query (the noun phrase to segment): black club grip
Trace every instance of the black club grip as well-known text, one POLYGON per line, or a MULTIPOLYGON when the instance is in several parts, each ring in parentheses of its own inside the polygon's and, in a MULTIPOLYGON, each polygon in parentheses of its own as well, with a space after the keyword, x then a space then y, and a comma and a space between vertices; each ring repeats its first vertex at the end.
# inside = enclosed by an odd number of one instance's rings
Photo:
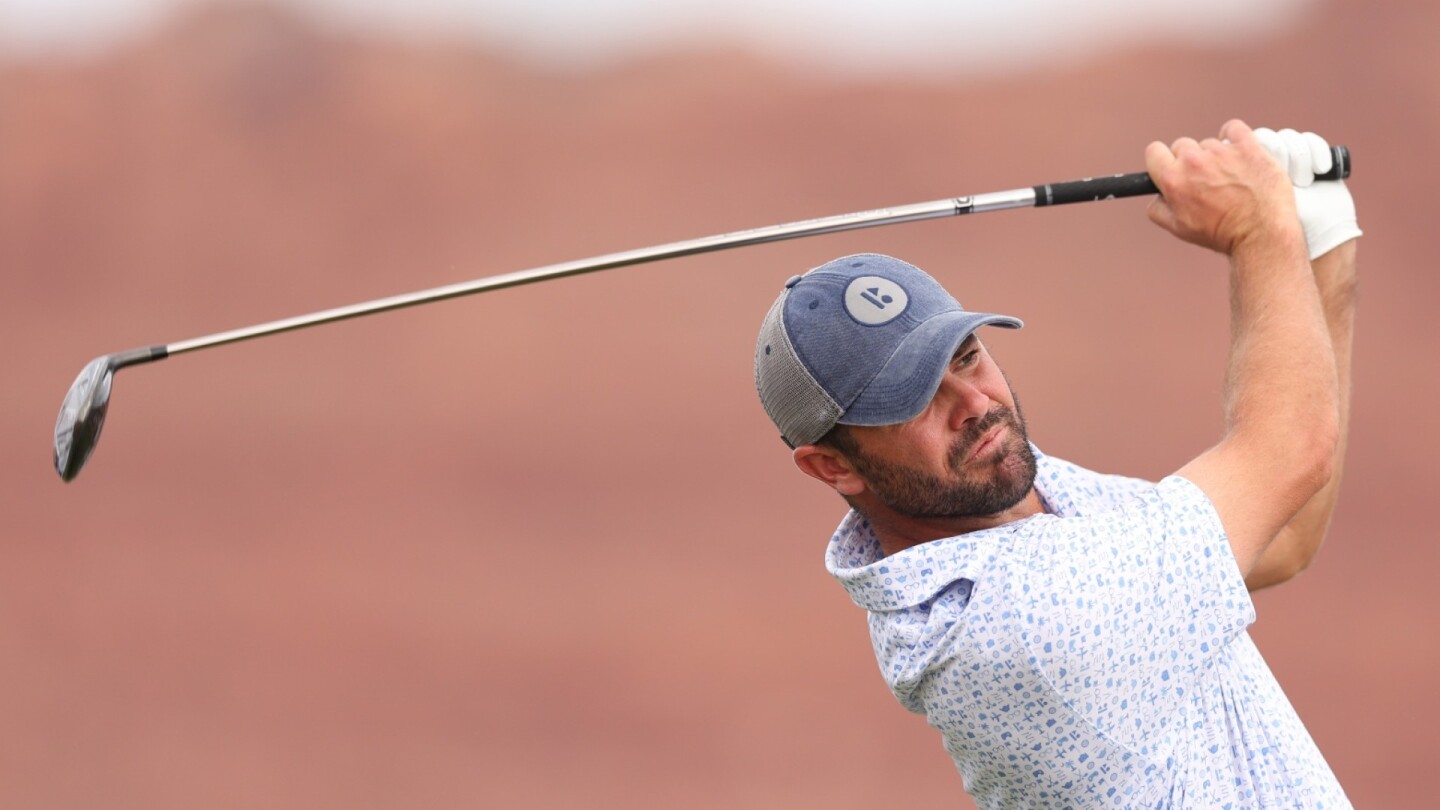
MULTIPOLYGON (((1034 187, 1036 207, 1137 196, 1158 194, 1158 190, 1146 172, 1139 172, 1048 184, 1034 187)), ((1333 180, 1349 178, 1352 168, 1350 151, 1343 145, 1332 146, 1333 167, 1329 172, 1316 176, 1316 180, 1333 180)))

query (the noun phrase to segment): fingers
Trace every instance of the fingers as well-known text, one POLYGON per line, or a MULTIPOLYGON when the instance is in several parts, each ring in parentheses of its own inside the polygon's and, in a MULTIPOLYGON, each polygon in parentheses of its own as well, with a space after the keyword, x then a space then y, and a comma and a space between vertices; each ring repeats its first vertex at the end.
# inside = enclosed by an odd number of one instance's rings
POLYGON ((1153 179, 1159 175, 1176 162, 1176 157, 1172 149, 1161 142, 1155 141, 1147 145, 1145 152, 1146 169, 1153 179))
POLYGON ((1165 181, 1168 171, 1178 162, 1174 149, 1182 145, 1177 141, 1173 147, 1158 141, 1149 143, 1145 151, 1145 159, 1147 172, 1163 193, 1155 197, 1147 208, 1147 215, 1152 222, 1168 231, 1173 231, 1175 219, 1174 213, 1163 195, 1165 181))
POLYGON ((1323 138, 1312 132, 1306 132, 1301 134, 1309 148, 1312 160, 1312 168, 1316 175, 1325 174, 1333 168, 1333 155, 1329 145, 1323 138))
POLYGON ((1243 121, 1239 119, 1231 119, 1222 126, 1219 135, 1219 139, 1238 144, 1247 143, 1254 139, 1254 131, 1243 121))
POLYGON ((1213 138, 1200 142, 1188 137, 1181 137, 1169 145, 1156 141, 1147 146, 1145 154, 1147 172, 1162 193, 1153 199, 1147 210, 1147 215, 1154 224, 1175 234, 1181 229, 1178 215, 1165 195, 1172 192, 1178 192, 1187 175, 1191 174, 1197 165, 1205 161, 1205 153, 1225 147, 1221 142, 1213 138))
POLYGON ((1168 146, 1158 141, 1150 143, 1146 151, 1146 163, 1147 171, 1164 193, 1164 181, 1159 178, 1177 163, 1187 160, 1194 160, 1199 153, 1212 148, 1219 143, 1213 139, 1207 139, 1203 144, 1188 137, 1181 137, 1168 146))
POLYGON ((1285 169, 1293 185, 1300 187, 1309 187, 1314 181, 1315 176, 1330 171, 1333 166, 1333 158, 1329 145, 1324 139, 1312 132, 1299 133, 1292 129, 1283 129, 1278 132, 1265 128, 1257 128, 1254 132, 1255 137, 1272 157, 1285 169))
POLYGON ((1270 156, 1282 167, 1288 167, 1288 158, 1285 143, 1278 133, 1270 129, 1261 127, 1253 131, 1255 138, 1265 149, 1270 156))
MULTIPOLYGON (((1181 137, 1173 142, 1168 149, 1174 158, 1174 163, 1183 164, 1187 159, 1193 161, 1200 150, 1199 144, 1193 138, 1181 137)), ((1160 185, 1160 181, 1156 181, 1158 185, 1164 194, 1164 186, 1160 185)))
POLYGON ((1278 133, 1284 145, 1287 159, 1284 163, 1292 183, 1297 186, 1304 187, 1308 186, 1314 182, 1314 171, 1309 146, 1303 137, 1296 131, 1292 129, 1283 129, 1278 133))
POLYGON ((1175 214, 1163 196, 1155 196, 1147 209, 1147 216, 1153 223, 1167 231, 1174 232, 1175 228, 1175 214))
MULTIPOLYGON (((1188 158, 1198 158, 1200 153, 1211 153, 1231 147, 1230 143, 1214 138, 1208 138, 1198 142, 1194 138, 1182 137, 1173 142, 1166 150, 1173 159, 1169 162, 1182 161, 1188 158)), ((1161 143, 1157 142, 1150 146, 1165 148, 1161 143)))

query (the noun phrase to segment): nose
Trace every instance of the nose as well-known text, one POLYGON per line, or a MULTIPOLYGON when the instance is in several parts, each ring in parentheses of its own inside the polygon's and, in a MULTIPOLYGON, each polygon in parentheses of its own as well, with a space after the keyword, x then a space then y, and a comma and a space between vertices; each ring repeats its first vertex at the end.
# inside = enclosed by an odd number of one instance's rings
POLYGON ((936 404, 942 408, 952 430, 964 430, 972 420, 978 420, 986 416, 990 407, 990 397, 972 382, 956 374, 947 372, 943 378, 935 398, 936 404))

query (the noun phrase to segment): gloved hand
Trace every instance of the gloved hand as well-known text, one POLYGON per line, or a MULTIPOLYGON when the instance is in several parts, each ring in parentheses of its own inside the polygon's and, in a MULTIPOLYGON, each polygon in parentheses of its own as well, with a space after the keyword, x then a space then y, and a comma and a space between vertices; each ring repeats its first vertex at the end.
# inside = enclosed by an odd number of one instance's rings
POLYGON ((1324 173, 1332 169, 1333 157, 1328 143, 1315 133, 1283 129, 1278 132, 1264 128, 1256 128, 1254 135, 1288 173, 1295 188, 1297 209, 1307 241, 1311 261, 1341 244, 1363 234, 1357 225, 1354 201, 1343 181, 1315 181, 1315 175, 1324 173))

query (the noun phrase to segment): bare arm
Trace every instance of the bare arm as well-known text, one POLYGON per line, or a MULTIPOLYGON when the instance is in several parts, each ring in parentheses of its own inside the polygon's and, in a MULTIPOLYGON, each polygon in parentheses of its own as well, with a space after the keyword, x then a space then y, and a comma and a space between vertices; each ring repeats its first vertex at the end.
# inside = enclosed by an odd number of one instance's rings
POLYGON ((1246 579, 1250 591, 1285 582, 1306 568, 1317 552, 1325 536, 1337 500, 1346 447, 1350 405, 1350 384, 1355 300, 1358 281, 1356 266, 1356 242, 1351 240, 1313 261, 1313 270, 1323 306, 1335 359, 1338 383, 1339 432, 1329 481, 1280 531, 1246 579))
POLYGON ((1169 147, 1154 142, 1147 150, 1147 168, 1163 195, 1150 206, 1151 219, 1180 238, 1225 253, 1231 260, 1232 339, 1225 394, 1226 432, 1221 441, 1178 471, 1204 491, 1218 512, 1242 574, 1249 575, 1273 539, 1330 478, 1339 427, 1336 363, 1319 294, 1296 213, 1289 177, 1272 161, 1246 124, 1232 120, 1220 132, 1228 142, 1182 140, 1169 147))

